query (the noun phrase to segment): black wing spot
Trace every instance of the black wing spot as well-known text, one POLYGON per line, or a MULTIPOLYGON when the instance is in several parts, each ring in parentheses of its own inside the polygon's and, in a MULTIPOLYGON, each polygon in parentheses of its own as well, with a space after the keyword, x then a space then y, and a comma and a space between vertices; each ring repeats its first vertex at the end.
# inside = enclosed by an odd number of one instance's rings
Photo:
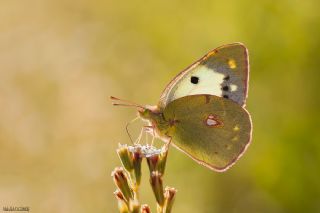
POLYGON ((199 77, 193 76, 192 75, 190 80, 192 82, 190 83, 197 84, 199 83, 199 77))
POLYGON ((222 89, 224 91, 228 91, 229 89, 229 87, 227 86, 223 86, 222 89))
POLYGON ((230 97, 227 95, 223 95, 223 99, 224 98, 228 99, 230 97))
POLYGON ((231 78, 230 77, 228 74, 226 77, 225 76, 223 80, 227 81, 231 78))

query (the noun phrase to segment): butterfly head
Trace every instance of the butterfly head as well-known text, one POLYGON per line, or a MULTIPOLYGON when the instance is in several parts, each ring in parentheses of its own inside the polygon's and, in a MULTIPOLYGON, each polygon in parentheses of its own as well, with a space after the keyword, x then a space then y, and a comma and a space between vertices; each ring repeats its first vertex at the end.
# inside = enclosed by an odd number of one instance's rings
POLYGON ((138 109, 138 113, 140 118, 143 120, 148 122, 151 128, 155 134, 154 136, 163 140, 164 141, 169 141, 170 139, 167 134, 167 133, 171 131, 173 126, 170 122, 166 121, 162 112, 157 106, 146 106, 146 107, 142 109, 143 108, 138 109))
POLYGON ((152 124, 156 124, 159 123, 162 117, 162 114, 157 106, 148 106, 150 105, 144 106, 125 100, 121 99, 111 96, 111 100, 113 100, 113 105, 116 106, 117 106, 136 107, 138 112, 139 117, 143 120, 145 120, 151 122, 152 124))
POLYGON ((150 106, 148 105, 143 108, 138 108, 138 113, 140 118, 146 120, 152 120, 155 116, 156 115, 160 113, 158 109, 158 107, 154 106, 150 106))

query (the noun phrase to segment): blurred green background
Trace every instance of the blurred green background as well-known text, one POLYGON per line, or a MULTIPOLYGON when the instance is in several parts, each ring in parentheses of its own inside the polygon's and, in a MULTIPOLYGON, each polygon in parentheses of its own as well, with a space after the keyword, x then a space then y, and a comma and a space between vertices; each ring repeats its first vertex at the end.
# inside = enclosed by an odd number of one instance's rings
MULTIPOLYGON (((136 110, 112 107, 107 97, 113 95, 143 104, 156 104, 165 85, 181 70, 212 49, 223 44, 239 41, 247 45, 250 55, 251 68, 249 96, 247 106, 252 115, 254 128, 253 141, 246 153, 235 166, 225 173, 215 173, 197 164, 180 152, 172 148, 169 155, 165 184, 179 189, 173 212, 185 213, 198 212, 212 213, 233 212, 275 212, 320 212, 320 161, 319 96, 320 4, 318 0, 296 1, 247 0, 205 1, 164 1, 66 0, 35 0, 31 1, 3 0, 0 4, 0 206, 30 206, 31 212, 62 213, 78 212, 117 212, 116 201, 112 193, 115 189, 110 174, 114 167, 121 165, 115 151, 119 142, 130 143, 124 128, 126 122, 135 117, 136 110)), ((143 203, 149 203, 154 209, 154 199, 148 183, 145 163, 141 198, 143 203)))

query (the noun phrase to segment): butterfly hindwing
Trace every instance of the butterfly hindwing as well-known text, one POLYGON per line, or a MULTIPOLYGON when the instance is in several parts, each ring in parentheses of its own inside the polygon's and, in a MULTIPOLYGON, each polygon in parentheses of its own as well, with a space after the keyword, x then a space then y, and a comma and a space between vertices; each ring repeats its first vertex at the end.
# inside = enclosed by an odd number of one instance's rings
POLYGON ((180 73, 171 81, 162 94, 160 99, 159 106, 163 108, 174 100, 184 96, 200 94, 205 94, 214 95, 235 101, 235 102, 244 107, 247 95, 249 64, 248 53, 246 47, 240 43, 234 43, 232 44, 222 46, 213 50, 197 61, 180 73))
POLYGON ((233 101, 220 97, 209 95, 192 95, 176 99, 167 105, 163 112, 165 119, 173 121, 175 127, 168 133, 171 138, 174 145, 187 154, 199 163, 217 171, 223 171, 230 167, 243 153, 250 142, 251 138, 251 120, 250 116, 245 109, 233 101))

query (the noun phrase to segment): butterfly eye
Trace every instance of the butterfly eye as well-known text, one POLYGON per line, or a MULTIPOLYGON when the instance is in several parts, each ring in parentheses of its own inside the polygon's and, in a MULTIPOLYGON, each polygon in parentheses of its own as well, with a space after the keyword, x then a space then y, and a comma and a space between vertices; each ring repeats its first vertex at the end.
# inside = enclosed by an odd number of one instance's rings
POLYGON ((191 76, 191 80, 190 78, 192 84, 198 84, 199 80, 199 78, 195 76, 191 76))

